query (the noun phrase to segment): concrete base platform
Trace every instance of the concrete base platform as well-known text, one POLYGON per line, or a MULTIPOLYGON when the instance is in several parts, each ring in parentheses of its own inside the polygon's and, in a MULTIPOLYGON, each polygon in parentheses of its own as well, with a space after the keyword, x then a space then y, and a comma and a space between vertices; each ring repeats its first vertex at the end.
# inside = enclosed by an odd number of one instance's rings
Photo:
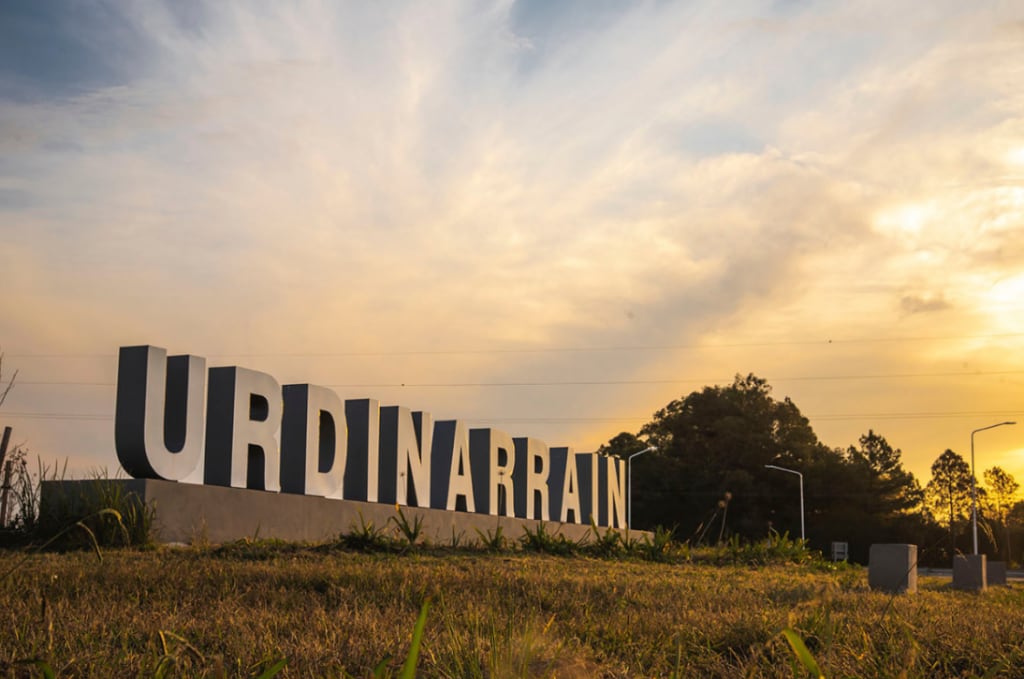
MULTIPOLYGON (((155 539, 162 543, 220 543, 254 537, 309 542, 327 541, 371 523, 397 537, 400 533, 392 518, 398 519, 397 505, 330 499, 312 496, 142 479, 117 480, 44 481, 41 488, 41 511, 45 514, 52 507, 80 502, 83 497, 95 496, 97 483, 118 485, 120 495, 134 493, 142 502, 155 508, 155 539)), ((535 531, 540 521, 402 506, 402 513, 410 524, 419 516, 423 522, 423 540, 447 546, 457 538, 462 545, 481 541, 477 530, 486 535, 500 527, 506 539, 517 540, 528 530, 535 531)), ((558 533, 574 541, 593 536, 590 526, 545 522, 550 534, 558 533)), ((632 531, 631 538, 642 539, 648 532, 632 531)))
POLYGON ((987 587, 987 555, 981 555, 958 555, 954 557, 953 570, 953 588, 970 591, 984 591, 987 587))
POLYGON ((917 593, 917 546, 909 544, 872 544, 869 550, 869 588, 887 592, 898 593, 917 593))

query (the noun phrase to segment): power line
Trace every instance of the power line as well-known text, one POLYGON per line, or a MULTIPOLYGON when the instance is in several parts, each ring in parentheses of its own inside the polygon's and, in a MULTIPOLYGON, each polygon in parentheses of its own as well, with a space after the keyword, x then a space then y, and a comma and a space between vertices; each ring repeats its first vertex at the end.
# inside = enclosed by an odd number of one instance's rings
POLYGON ((88 382, 66 381, 17 381, 15 385, 20 387, 25 386, 86 386, 109 387, 117 386, 112 382, 88 382))
POLYGON ((903 413, 873 413, 812 415, 804 414, 809 420, 819 421, 836 421, 865 419, 880 420, 938 419, 950 419, 980 417, 1017 416, 1024 414, 1023 410, 1007 410, 997 411, 961 411, 939 412, 903 413))
MULTIPOLYGON (((778 346, 805 346, 843 344, 891 343, 926 341, 957 341, 1024 337, 1024 333, 1001 333, 984 335, 909 336, 861 338, 822 338, 810 340, 763 340, 738 342, 706 343, 695 342, 678 344, 590 346, 530 347, 487 349, 477 348, 423 350, 356 351, 340 352, 279 352, 210 354, 209 358, 315 358, 379 356, 523 354, 540 353, 573 353, 670 350, 675 349, 702 349, 778 346)), ((93 354, 31 353, 5 354, 8 359, 117 359, 114 353, 93 354)))
MULTIPOLYGON (((1024 415, 1024 410, 988 410, 984 411, 947 411, 925 412, 875 413, 838 413, 818 415, 803 413, 804 417, 814 421, 835 421, 864 419, 881 420, 924 419, 950 419, 980 417, 1019 416, 1024 415)), ((631 421, 647 421, 651 416, 615 416, 613 417, 555 417, 489 418, 485 417, 459 418, 469 422, 522 423, 571 423, 631 421)), ((45 413, 1 412, 0 419, 65 420, 108 421, 113 419, 113 414, 95 413, 45 413)))
MULTIPOLYGON (((483 382, 428 382, 420 383, 408 382, 327 384, 322 386, 333 388, 476 388, 501 387, 593 386, 663 385, 693 383, 709 384, 727 382, 733 378, 683 378, 641 380, 575 380, 551 381, 483 382)), ((997 371, 961 371, 918 373, 892 373, 770 377, 763 378, 770 383, 805 381, 837 381, 854 380, 992 376, 1024 374, 1024 370, 1001 370, 997 371)), ((115 383, 109 382, 42 381, 18 381, 19 386, 81 386, 114 387, 115 383)))
POLYGON ((17 419, 40 420, 72 420, 103 421, 113 419, 113 414, 85 413, 34 413, 12 412, 0 412, 0 419, 17 419))

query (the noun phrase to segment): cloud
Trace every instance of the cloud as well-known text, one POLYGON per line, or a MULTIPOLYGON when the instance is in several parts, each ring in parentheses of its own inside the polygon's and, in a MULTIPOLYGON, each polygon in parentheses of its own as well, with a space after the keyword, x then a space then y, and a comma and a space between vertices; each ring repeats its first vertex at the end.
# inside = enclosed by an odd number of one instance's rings
POLYGON ((908 295, 901 298, 900 303, 901 308, 906 314, 926 313, 930 312, 943 311, 951 308, 949 302, 941 298, 926 296, 908 295))
MULTIPOLYGON (((33 61, 25 39, 4 47, 20 56, 0 73, 0 124, 0 265, 11 271, 0 306, 0 334, 23 346, 111 351, 117 344, 151 340, 199 354, 397 349, 694 346, 723 335, 787 337, 891 335, 938 317, 995 322, 982 306, 990 289, 1022 265, 1020 170, 1007 150, 1024 148, 1019 31, 1011 30, 1013 10, 938 4, 925 8, 876 3, 607 3, 459 2, 361 5, 311 1, 295 3, 86 3, 76 24, 42 21, 50 10, 17 10, 41 41, 48 29, 68 57, 33 61)), ((279 367, 310 381, 412 382, 410 375, 470 382, 550 375, 573 379, 693 373, 693 351, 488 354, 356 363, 337 368, 313 361, 279 367)), ((484 389, 417 394, 450 415, 513 412, 575 414, 655 411, 667 392, 592 390, 530 393, 484 389)), ((739 351, 706 359, 709 374, 801 367, 800 359, 739 351)))

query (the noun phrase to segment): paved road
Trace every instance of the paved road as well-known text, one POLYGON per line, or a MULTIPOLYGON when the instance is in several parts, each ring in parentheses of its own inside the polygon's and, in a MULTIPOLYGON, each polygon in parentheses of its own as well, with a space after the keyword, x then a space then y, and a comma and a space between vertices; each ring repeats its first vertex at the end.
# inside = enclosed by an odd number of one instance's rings
MULTIPOLYGON (((952 568, 918 568, 918 577, 926 576, 943 577, 952 578, 952 568)), ((1024 570, 1007 570, 1007 581, 1024 582, 1024 570)))

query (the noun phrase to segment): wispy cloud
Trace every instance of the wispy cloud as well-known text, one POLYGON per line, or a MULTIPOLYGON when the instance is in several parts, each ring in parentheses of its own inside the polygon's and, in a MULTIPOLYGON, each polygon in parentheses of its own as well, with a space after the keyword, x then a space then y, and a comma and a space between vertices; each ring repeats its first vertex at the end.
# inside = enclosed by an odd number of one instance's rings
MULTIPOLYGON (((0 335, 15 347, 97 351, 136 341, 160 341, 175 350, 214 353, 406 348, 697 345, 723 335, 787 338, 920 334, 969 319, 985 332, 1024 332, 1019 323, 990 312, 993 293, 1024 266, 1024 163, 1014 160, 1024 147, 1024 67, 1020 12, 1007 5, 852 3, 617 3, 459 2, 368 5, 311 1, 294 3, 87 3, 67 12, 21 10, 17 64, 0 71, 0 178, 1 266, 9 272, 0 306, 0 335), (64 61, 39 56, 27 36, 68 45, 64 61)), ((593 354, 482 355, 407 366, 411 373, 499 380, 521 375, 644 376, 695 372, 692 352, 593 354)), ((651 412, 685 385, 657 390, 581 390, 533 394, 496 390, 425 396, 450 414, 651 412)), ((821 369, 820 357, 738 351, 701 357, 710 372, 821 369)), ((555 433, 600 443, 595 425, 578 425, 555 433)), ((895 357, 875 353, 859 360, 887 367, 895 357)), ((322 382, 309 362, 304 379, 322 382)))

